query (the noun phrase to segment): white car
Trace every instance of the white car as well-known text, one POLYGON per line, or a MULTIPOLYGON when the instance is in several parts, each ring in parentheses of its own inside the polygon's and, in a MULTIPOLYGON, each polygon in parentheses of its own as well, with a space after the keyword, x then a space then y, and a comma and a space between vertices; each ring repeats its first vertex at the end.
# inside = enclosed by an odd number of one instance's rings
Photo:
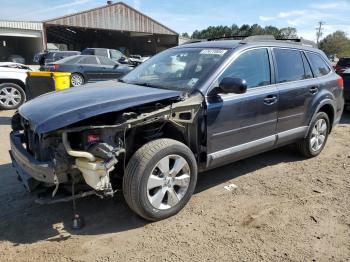
POLYGON ((17 108, 25 102, 26 98, 25 89, 25 85, 28 71, 32 71, 30 67, 22 64, 10 62, 0 62, 0 109, 8 110, 17 108))

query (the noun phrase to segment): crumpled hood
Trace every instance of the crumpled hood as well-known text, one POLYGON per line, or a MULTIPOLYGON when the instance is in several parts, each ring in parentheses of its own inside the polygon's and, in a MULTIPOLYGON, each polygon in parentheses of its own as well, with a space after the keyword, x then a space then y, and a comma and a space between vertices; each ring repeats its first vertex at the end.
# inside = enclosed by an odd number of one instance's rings
POLYGON ((183 92, 146 87, 122 83, 115 81, 107 81, 86 85, 81 87, 73 88, 58 92, 49 93, 36 98, 26 103, 19 108, 19 112, 21 116, 28 120, 31 127, 36 133, 46 133, 72 124, 85 119, 102 114, 122 110, 131 107, 170 98, 180 97, 183 92))

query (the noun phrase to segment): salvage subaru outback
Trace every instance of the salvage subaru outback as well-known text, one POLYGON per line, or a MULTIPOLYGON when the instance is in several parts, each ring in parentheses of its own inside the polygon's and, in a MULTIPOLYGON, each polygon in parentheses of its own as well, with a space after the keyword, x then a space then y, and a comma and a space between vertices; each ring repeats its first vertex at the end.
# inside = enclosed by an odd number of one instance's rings
POLYGON ((59 188, 69 188, 73 183, 77 192, 88 190, 102 197, 112 196, 118 190, 122 190, 127 203, 131 209, 144 218, 153 221, 167 218, 179 212, 189 200, 195 189, 198 172, 210 169, 285 145, 294 143, 303 155, 309 158, 317 156, 323 150, 329 134, 340 119, 344 106, 342 78, 337 75, 323 52, 303 42, 298 43, 253 37, 241 41, 235 40, 206 41, 187 44, 164 51, 145 62, 118 81, 111 81, 87 85, 84 89, 79 88, 43 95, 22 105, 12 119, 11 146, 10 156, 18 175, 30 192, 41 186, 51 189, 53 198, 59 188))

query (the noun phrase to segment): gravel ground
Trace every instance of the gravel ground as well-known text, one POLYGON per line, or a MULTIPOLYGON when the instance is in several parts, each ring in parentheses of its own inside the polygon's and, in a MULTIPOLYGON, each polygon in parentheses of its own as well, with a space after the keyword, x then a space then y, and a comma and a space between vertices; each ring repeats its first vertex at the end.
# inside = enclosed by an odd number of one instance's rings
POLYGON ((128 209, 121 195, 109 200, 102 200, 92 197, 77 201, 79 210, 86 220, 86 227, 77 233, 69 228, 72 214, 71 203, 40 206, 34 203, 34 199, 15 178, 8 153, 9 145, 10 117, 14 112, 0 112, 0 261, 180 261, 350 261, 350 113, 345 113, 341 123, 332 133, 322 154, 317 158, 305 160, 291 147, 285 147, 214 170, 200 174, 196 192, 185 209, 176 216, 166 220, 154 223, 148 223, 135 215, 128 209), (232 183, 239 187, 229 192, 223 187, 232 183))

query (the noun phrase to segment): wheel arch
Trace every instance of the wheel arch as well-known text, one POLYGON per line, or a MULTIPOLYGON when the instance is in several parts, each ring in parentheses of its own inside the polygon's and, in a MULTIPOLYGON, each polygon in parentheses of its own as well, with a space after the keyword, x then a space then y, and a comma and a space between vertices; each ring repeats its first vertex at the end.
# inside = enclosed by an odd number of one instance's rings
POLYGON ((333 101, 329 99, 328 99, 321 101, 316 108, 313 115, 312 116, 309 120, 309 124, 308 129, 305 135, 305 137, 306 137, 310 129, 310 124, 314 119, 319 112, 323 112, 327 114, 329 118, 330 122, 330 129, 329 134, 332 130, 335 116, 335 106, 333 101))
POLYGON ((25 84, 22 80, 18 79, 0 79, 0 84, 9 83, 14 84, 18 84, 16 85, 20 86, 25 92, 26 88, 25 84))

